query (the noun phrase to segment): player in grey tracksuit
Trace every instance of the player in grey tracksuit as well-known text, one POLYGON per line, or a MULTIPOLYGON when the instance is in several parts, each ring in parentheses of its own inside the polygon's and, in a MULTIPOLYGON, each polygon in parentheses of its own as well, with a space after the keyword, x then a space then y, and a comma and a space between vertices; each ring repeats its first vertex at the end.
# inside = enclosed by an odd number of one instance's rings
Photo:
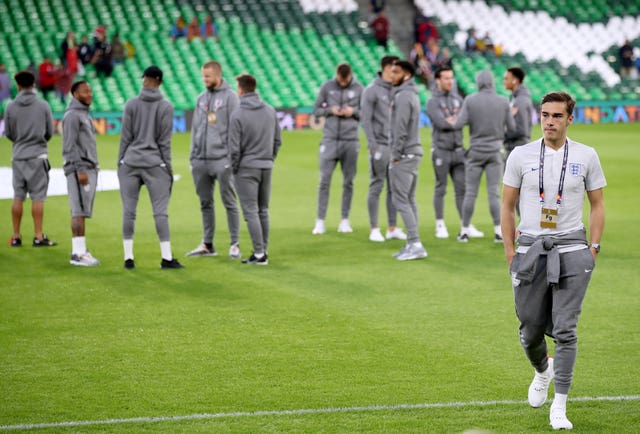
POLYGON ((202 69, 203 80, 207 89, 198 96, 192 120, 190 161, 191 171, 196 191, 199 198, 203 228, 202 243, 186 255, 190 256, 213 256, 217 255, 213 241, 215 229, 214 187, 218 180, 221 199, 226 210, 228 227, 230 236, 230 258, 240 258, 239 241, 239 214, 229 159, 228 140, 228 130, 231 113, 238 107, 238 98, 227 82, 222 77, 222 69, 219 63, 211 61, 205 64, 202 69))
POLYGON ((340 162, 343 176, 343 188, 341 212, 342 219, 338 228, 338 232, 352 232, 348 219, 353 195, 353 183, 356 173, 359 148, 359 128, 360 103, 363 87, 353 76, 350 66, 346 64, 339 64, 337 69, 335 78, 324 83, 320 90, 314 106, 314 115, 318 117, 325 117, 325 121, 319 151, 320 179, 318 191, 318 204, 316 225, 313 230, 313 234, 323 234, 326 230, 324 221, 326 216, 332 174, 338 162, 340 162))
POLYGON ((402 217, 407 231, 407 244, 393 256, 399 260, 409 260, 427 257, 427 253, 421 242, 418 231, 418 211, 416 201, 416 191, 418 170, 423 154, 419 133, 420 103, 417 90, 413 80, 414 68, 411 62, 396 60, 392 68, 392 82, 395 88, 392 109, 390 142, 391 150, 391 163, 389 173, 393 201, 396 208, 402 217))
POLYGON ((500 184, 502 176, 504 160, 501 152, 506 132, 515 130, 515 122, 507 99, 497 94, 495 88, 493 74, 488 70, 482 70, 476 76, 478 92, 467 97, 464 101, 458 117, 453 124, 453 128, 460 128, 466 124, 470 126, 470 147, 466 153, 465 170, 465 194, 463 204, 463 216, 462 227, 457 239, 461 242, 468 242, 469 236, 469 226, 473 213, 483 171, 486 172, 486 180, 490 211, 494 226, 494 242, 502 242, 500 231, 500 184))
POLYGON ((7 105, 4 116, 5 126, 5 136, 13 142, 12 149, 12 164, 14 199, 12 205, 12 213, 13 235, 9 242, 12 247, 22 247, 22 239, 20 231, 23 209, 23 205, 28 193, 32 203, 32 214, 35 234, 33 242, 33 247, 52 246, 57 244, 49 239, 42 231, 44 209, 44 205, 47 195, 50 165, 48 159, 47 144, 53 133, 53 120, 50 107, 45 101, 39 100, 34 89, 35 77, 30 71, 20 71, 14 76, 19 92, 15 99, 7 105))
POLYGON ((246 264, 266 265, 268 263, 267 252, 269 240, 269 203, 271 191, 271 179, 274 162, 281 144, 281 132, 277 115, 274 109, 263 101, 255 91, 257 82, 254 77, 248 74, 237 76, 240 105, 232 114, 229 129, 229 142, 230 158, 237 190, 244 216, 252 241, 254 253, 242 262, 246 264))
POLYGON ((525 73, 520 67, 512 67, 505 71, 504 82, 505 89, 511 92, 509 99, 511 107, 516 109, 515 120, 515 130, 507 132, 505 136, 504 148, 506 152, 505 161, 516 146, 524 145, 530 141, 532 126, 532 117, 534 110, 529 89, 523 84, 525 73))
POLYGON ((125 105, 122 119, 120 147, 118 157, 118 175, 123 211, 123 240, 125 264, 126 269, 135 269, 133 245, 136 211, 141 185, 146 185, 151 201, 157 234, 159 238, 162 258, 161 268, 184 268, 174 257, 171 251, 168 209, 173 180, 171 161, 171 141, 173 126, 173 106, 164 98, 159 89, 163 75, 161 70, 156 65, 145 69, 142 89, 139 95, 129 100, 125 105))
POLYGON ((381 59, 381 70, 376 78, 363 90, 361 102, 361 124, 366 137, 368 153, 370 178, 368 197, 368 210, 371 230, 369 240, 382 243, 385 239, 380 231, 378 221, 380 196, 386 180, 387 184, 386 204, 388 226, 387 239, 406 237, 401 229, 397 227, 397 212, 392 201, 388 172, 390 160, 389 134, 390 124, 392 88, 390 72, 394 61, 399 58, 395 56, 386 56, 381 59))

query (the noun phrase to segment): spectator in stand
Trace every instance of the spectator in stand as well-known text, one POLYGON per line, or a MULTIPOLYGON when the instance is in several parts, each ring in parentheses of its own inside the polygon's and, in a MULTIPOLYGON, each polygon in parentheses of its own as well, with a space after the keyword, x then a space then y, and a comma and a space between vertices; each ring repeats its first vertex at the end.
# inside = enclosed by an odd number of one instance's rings
POLYGON ((452 63, 450 52, 448 48, 443 48, 440 53, 437 60, 437 64, 435 66, 434 71, 438 68, 453 68, 452 63))
POLYGON ((130 40, 126 40, 124 43, 126 58, 129 59, 133 58, 135 55, 136 49, 135 47, 130 40))
POLYGON ((193 17, 189 24, 187 28, 187 39, 190 41, 197 37, 201 37, 201 33, 200 26, 196 17, 193 17))
POLYGON ((3 101, 11 98, 11 85, 9 76, 6 71, 6 67, 4 63, 0 63, 0 106, 3 101))
POLYGON ((39 87, 43 94, 46 100, 48 93, 55 90, 56 76, 56 67, 51 61, 50 57, 47 55, 39 66, 39 87))
POLYGON ((111 43, 111 54, 112 60, 114 64, 121 64, 124 60, 126 55, 124 46, 120 39, 119 33, 115 33, 112 38, 111 43))
POLYGON ((171 30, 170 33, 171 38, 175 41, 177 39, 181 37, 186 37, 187 35, 187 30, 185 24, 184 18, 181 16, 179 16, 176 21, 171 30))
POLYGON ((65 66, 71 76, 72 81, 75 76, 78 72, 79 68, 78 61, 78 47, 75 42, 75 38, 67 43, 67 49, 65 58, 65 62, 63 62, 63 66, 65 66))
POLYGON ((386 0, 371 0, 370 3, 370 9, 373 14, 377 14, 380 12, 384 10, 386 4, 386 0))
POLYGON ((78 48, 78 55, 79 59, 83 65, 90 64, 93 56, 93 51, 92 47, 88 44, 88 38, 86 35, 81 38, 81 43, 78 48))
POLYGON ((205 20, 205 22, 201 25, 201 29, 200 34, 202 38, 213 37, 218 41, 220 40, 218 28, 214 21, 212 16, 208 15, 205 20))
POLYGON ((106 27, 101 26, 96 29, 94 36, 94 52, 92 62, 95 66, 96 71, 98 74, 102 74, 108 77, 112 74, 113 70, 112 57, 112 49, 106 38, 106 27))
POLYGON ((468 54, 468 52, 476 51, 478 50, 477 41, 478 43, 477 32, 475 28, 471 28, 468 32, 468 36, 467 39, 465 43, 465 50, 468 54))
POLYGON ((74 75, 69 68, 64 65, 65 64, 60 63, 56 68, 55 82, 54 87, 55 87, 56 95, 60 100, 64 104, 66 104, 66 99, 68 94, 69 94, 72 83, 73 83, 74 75))
POLYGON ((415 75, 424 85, 428 86, 431 75, 431 66, 428 60, 425 55, 424 47, 420 42, 416 42, 410 54, 410 60, 412 61, 415 68, 415 75))
POLYGON ((39 82, 39 76, 38 69, 35 65, 34 61, 30 59, 29 62, 29 63, 25 69, 27 71, 31 72, 34 76, 36 80, 36 82, 39 82))
POLYGON ((386 49, 388 48, 389 26, 389 21, 384 12, 382 11, 378 12, 375 18, 371 23, 371 27, 375 38, 378 45, 382 46, 386 49))
POLYGON ((630 77, 634 65, 633 56, 633 48, 629 40, 627 39, 624 44, 620 47, 619 52, 619 56, 620 68, 619 73, 621 77, 630 77))
POLYGON ((75 40, 74 32, 70 31, 66 33, 65 38, 61 43, 60 60, 62 64, 66 65, 67 59, 67 54, 70 49, 78 48, 75 40))

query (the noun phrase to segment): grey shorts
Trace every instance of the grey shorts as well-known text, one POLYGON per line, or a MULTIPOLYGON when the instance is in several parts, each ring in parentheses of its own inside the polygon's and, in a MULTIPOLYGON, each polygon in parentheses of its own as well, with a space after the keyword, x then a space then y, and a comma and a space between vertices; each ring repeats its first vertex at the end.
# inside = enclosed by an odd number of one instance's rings
POLYGON ((71 217, 91 217, 97 185, 97 171, 94 169, 88 169, 86 172, 89 178, 89 183, 85 185, 80 185, 75 171, 66 176, 68 193, 71 212, 71 217))
POLYGON ((34 158, 27 160, 12 160, 13 180, 14 198, 20 200, 24 201, 28 194, 32 201, 46 201, 49 179, 49 171, 51 167, 47 158, 34 158))

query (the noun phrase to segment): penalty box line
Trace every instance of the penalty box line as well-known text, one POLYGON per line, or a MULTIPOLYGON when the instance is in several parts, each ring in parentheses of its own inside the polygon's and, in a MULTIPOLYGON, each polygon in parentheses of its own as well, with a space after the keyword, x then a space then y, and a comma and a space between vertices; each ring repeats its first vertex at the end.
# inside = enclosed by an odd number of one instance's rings
MULTIPOLYGON (((478 407, 527 404, 527 401, 517 400, 495 400, 493 401, 479 401, 436 403, 429 403, 343 407, 310 409, 272 410, 245 412, 209 413, 173 416, 142 417, 76 421, 6 425, 0 425, 0 431, 31 430, 35 429, 75 427, 102 425, 135 424, 183 421, 208 420, 230 418, 242 418, 276 416, 290 416, 339 413, 349 413, 379 411, 414 410, 429 409, 478 407)), ((634 401, 640 400, 640 395, 628 395, 624 396, 582 397, 570 398, 569 402, 601 402, 634 401)))

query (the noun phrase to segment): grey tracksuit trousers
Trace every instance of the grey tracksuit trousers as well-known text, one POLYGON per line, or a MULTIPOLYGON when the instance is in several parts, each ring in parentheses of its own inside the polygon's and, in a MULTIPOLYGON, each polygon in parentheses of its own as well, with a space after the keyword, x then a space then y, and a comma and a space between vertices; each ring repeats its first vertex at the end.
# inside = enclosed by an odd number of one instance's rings
POLYGON ((477 151, 472 148, 467 151, 465 166, 465 191, 463 203, 462 224, 463 227, 468 227, 471 221, 473 215, 483 170, 486 174, 486 182, 490 211, 494 226, 500 225, 500 184, 503 173, 503 167, 504 161, 500 151, 487 152, 477 151))
POLYGON ((240 168, 235 176, 235 182, 243 213, 252 241, 254 253, 267 253, 270 227, 269 220, 269 205, 271 190, 271 183, 272 169, 240 168))
POLYGON ((460 147, 453 150, 448 150, 436 148, 432 148, 431 155, 435 176, 435 190, 433 199, 433 203, 436 219, 440 220, 444 218, 444 203, 449 175, 451 177, 453 184, 455 196, 455 202, 458 213, 461 218, 463 214, 463 203, 465 192, 465 172, 464 149, 460 147))
POLYGON ((226 157, 221 159, 209 160, 192 159, 190 163, 192 175, 196 191, 200 201, 200 205, 203 227, 203 243, 213 243, 215 228, 215 215, 214 190, 216 179, 219 183, 219 188, 221 199, 226 210, 228 227, 230 235, 230 241, 231 245, 239 243, 239 213, 236 198, 236 192, 234 188, 232 171, 229 160, 226 157))
POLYGON ((389 167, 391 151, 389 147, 385 146, 380 146, 374 151, 374 155, 369 155, 370 182, 369 186, 367 203, 370 220, 370 226, 373 228, 379 226, 379 200, 386 180, 387 185, 386 200, 386 207, 388 219, 388 226, 393 227, 397 225, 397 212, 392 200, 391 188, 389 182, 389 167))
POLYGON ((122 230, 124 239, 133 239, 135 228, 136 212, 141 186, 146 185, 150 197, 156 229, 160 242, 170 241, 170 233, 168 219, 168 206, 172 190, 173 177, 165 167, 158 166, 146 168, 132 167, 122 163, 118 169, 118 177, 120 185, 120 191, 123 207, 123 225, 122 230))
POLYGON ((392 198, 394 204, 403 219, 407 233, 407 243, 412 243, 419 242, 420 238, 418 232, 418 211, 416 201, 416 192, 418 172, 418 168, 423 157, 417 154, 412 157, 404 157, 399 160, 397 164, 392 164, 389 170, 389 174, 391 182, 392 198))
POLYGON ((324 220, 326 217, 332 176, 338 162, 340 163, 343 179, 343 186, 341 210, 341 218, 345 219, 349 217, 350 210, 353 194, 353 181, 356 175, 359 150, 359 142, 347 142, 341 141, 336 143, 332 143, 328 145, 322 144, 320 148, 319 162, 320 168, 320 181, 318 191, 318 201, 317 218, 324 220))

